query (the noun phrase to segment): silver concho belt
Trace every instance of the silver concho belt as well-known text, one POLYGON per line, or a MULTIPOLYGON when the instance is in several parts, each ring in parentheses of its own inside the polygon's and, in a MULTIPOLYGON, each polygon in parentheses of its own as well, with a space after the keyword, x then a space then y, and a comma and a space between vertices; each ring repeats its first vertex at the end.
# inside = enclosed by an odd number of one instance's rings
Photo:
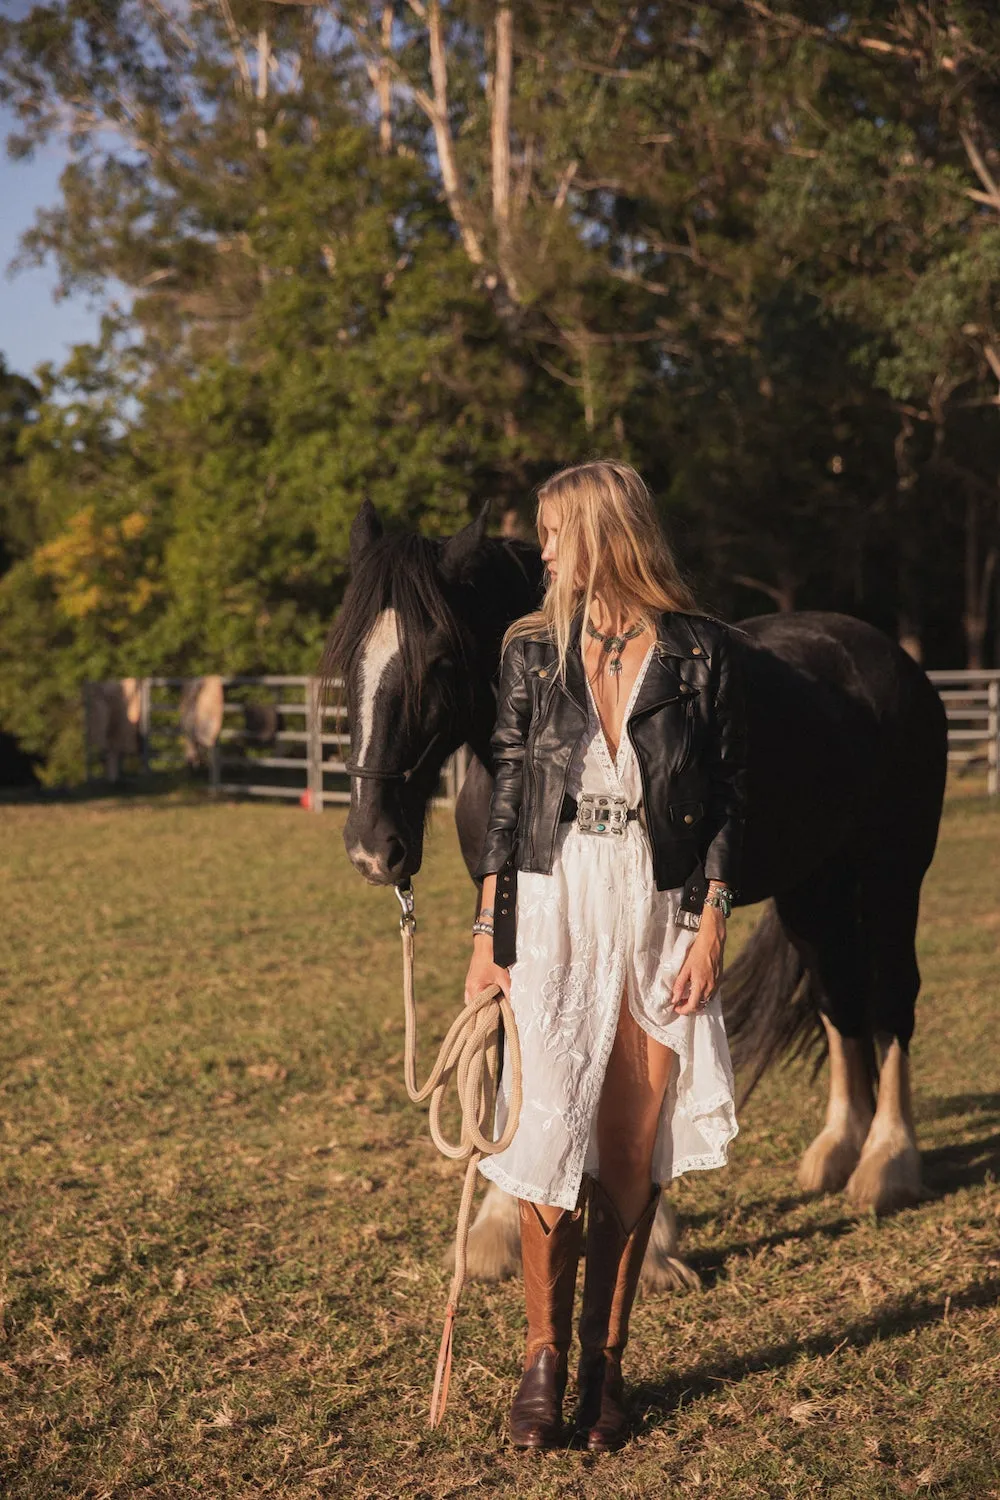
POLYGON ((638 808, 630 808, 626 796, 612 793, 581 792, 577 799, 576 812, 576 823, 581 832, 588 834, 625 836, 627 822, 638 817, 638 808))

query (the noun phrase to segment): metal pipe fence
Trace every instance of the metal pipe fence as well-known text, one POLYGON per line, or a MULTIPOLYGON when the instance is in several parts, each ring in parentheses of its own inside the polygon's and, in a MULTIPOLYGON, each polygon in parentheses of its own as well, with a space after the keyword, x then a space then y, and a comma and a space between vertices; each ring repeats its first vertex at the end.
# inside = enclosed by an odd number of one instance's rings
MULTIPOLYGON (((217 795, 261 797, 298 802, 312 812, 321 813, 325 807, 350 801, 350 778, 344 763, 351 742, 344 712, 339 706, 323 703, 319 677, 303 675, 222 676, 222 726, 215 741, 200 757, 208 766, 210 789, 217 795), (268 710, 273 728, 252 727, 247 708, 268 710)), ((194 678, 154 676, 140 679, 138 728, 142 771, 178 771, 186 761, 181 723, 181 694, 194 678)), ((451 805, 457 797, 469 763, 469 750, 464 746, 446 761, 435 803, 451 805)), ((86 744, 87 780, 92 779, 97 747, 86 744)), ((93 685, 84 685, 84 718, 88 722, 87 699, 93 685)))
MULTIPOLYGON (((342 709, 322 702, 320 679, 306 675, 223 676, 223 722, 218 738, 207 754, 210 785, 215 794, 254 796, 298 801, 314 812, 350 800, 350 779, 343 760, 351 739, 342 709), (247 705, 268 707, 274 717, 274 731, 263 735, 248 728, 247 705)), ((1000 795, 1000 670, 934 670, 927 675, 939 690, 948 717, 948 761, 964 773, 980 766, 985 769, 988 795, 1000 795)), ((180 710, 181 692, 194 678, 152 676, 138 680, 138 726, 142 770, 147 771, 178 769, 183 762, 180 710)), ((445 765, 436 802, 453 805, 469 765, 469 748, 463 746, 445 765)), ((95 751, 87 744, 87 776, 90 780, 95 751)), ((84 685, 85 724, 87 697, 92 685, 84 685)))
POLYGON ((948 761, 966 771, 977 765, 985 765, 988 796, 1000 795, 1000 670, 968 670, 942 671, 934 670, 926 674, 937 688, 945 706, 948 722, 948 761))

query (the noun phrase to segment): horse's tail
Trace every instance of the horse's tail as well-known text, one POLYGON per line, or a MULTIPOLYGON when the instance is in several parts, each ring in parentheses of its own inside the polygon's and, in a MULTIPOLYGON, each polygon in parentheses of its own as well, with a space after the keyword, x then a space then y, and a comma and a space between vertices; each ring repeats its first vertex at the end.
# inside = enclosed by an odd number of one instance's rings
POLYGON ((742 1108, 772 1061, 781 1056, 814 1058, 814 1079, 827 1054, 826 1035, 820 1019, 821 986, 785 933, 773 902, 769 902, 749 939, 725 974, 722 986, 724 1016, 734 1067, 749 1073, 738 1107, 742 1108))

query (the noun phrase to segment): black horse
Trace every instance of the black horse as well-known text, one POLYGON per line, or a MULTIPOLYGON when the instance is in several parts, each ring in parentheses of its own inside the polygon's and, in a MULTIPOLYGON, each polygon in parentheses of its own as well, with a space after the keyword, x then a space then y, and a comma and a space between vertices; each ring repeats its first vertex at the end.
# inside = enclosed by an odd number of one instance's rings
MULTIPOLYGON (((798 1183, 805 1191, 845 1191, 854 1207, 884 1212, 917 1201, 923 1192, 910 1101, 908 1052, 919 985, 915 939, 920 887, 935 848, 945 781, 947 738, 942 702, 921 669, 894 642, 861 621, 831 613, 797 613, 744 620, 749 706, 749 808, 742 901, 771 903, 724 979, 724 1009, 735 1065, 748 1071, 744 1101, 770 1061, 782 1053, 829 1052, 830 1088, 826 1123, 800 1162, 798 1183)), ((489 739, 494 722, 500 641, 507 623, 537 606, 543 583, 537 546, 485 537, 487 510, 450 540, 384 534, 374 509, 366 500, 352 526, 350 584, 327 646, 324 670, 345 680, 355 775, 344 836, 351 862, 373 884, 402 882, 420 870, 426 813, 445 758, 466 743, 474 756, 455 811, 461 846, 470 872, 478 860, 493 786, 489 739)), ((503 1276, 517 1265, 517 1222, 512 1201, 491 1187, 470 1240, 471 1274, 503 1276)), ((651 1245, 645 1276, 656 1286, 693 1280, 676 1254, 676 1223, 667 1207, 651 1245)))

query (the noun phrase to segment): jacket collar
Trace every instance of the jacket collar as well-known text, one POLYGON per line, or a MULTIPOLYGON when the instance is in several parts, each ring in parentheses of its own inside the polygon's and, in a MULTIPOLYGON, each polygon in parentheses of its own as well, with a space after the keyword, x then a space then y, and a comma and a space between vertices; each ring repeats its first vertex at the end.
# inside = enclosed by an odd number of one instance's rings
MULTIPOLYGON (((709 653, 696 631, 696 626, 689 616, 665 610, 658 615, 656 639, 652 646, 653 656, 649 662, 630 714, 631 719, 662 702, 680 696, 682 678, 682 665, 685 660, 708 661, 709 653)), ((586 717, 588 711, 587 691, 580 645, 583 627, 582 611, 575 618, 571 629, 566 664, 566 681, 559 684, 586 717)))

